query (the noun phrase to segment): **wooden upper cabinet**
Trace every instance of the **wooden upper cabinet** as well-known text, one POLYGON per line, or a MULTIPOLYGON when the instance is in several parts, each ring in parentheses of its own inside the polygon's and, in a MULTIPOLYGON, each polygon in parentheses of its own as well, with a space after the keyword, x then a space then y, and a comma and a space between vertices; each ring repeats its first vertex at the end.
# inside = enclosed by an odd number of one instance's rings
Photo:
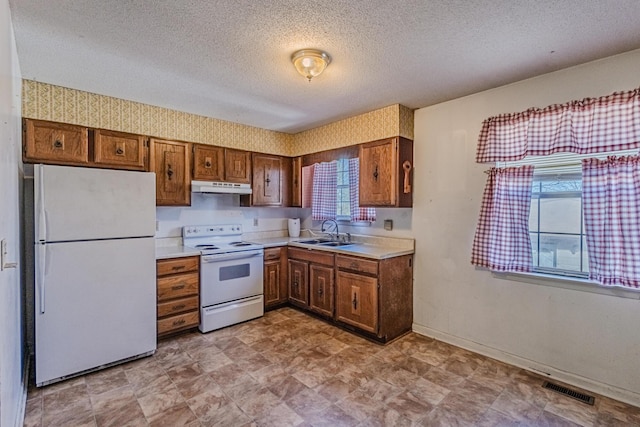
POLYGON ((224 181, 224 148, 206 145, 194 144, 193 147, 193 179, 197 180, 216 181, 224 181))
POLYGON ((156 205, 161 206, 181 206, 190 205, 190 179, 189 168, 190 152, 188 143, 151 139, 150 144, 151 153, 150 158, 150 170, 156 173, 156 205))
POLYGON ((224 160, 225 180, 226 182, 241 183, 251 183, 251 152, 239 150, 224 148, 224 160))
POLYGON ((291 158, 257 153, 253 153, 252 158, 252 195, 240 195, 240 202, 241 206, 287 206, 290 202, 290 186, 289 182, 291 174, 291 158))
POLYGON ((66 165, 77 165, 84 166, 89 164, 88 137, 88 128, 80 126, 35 120, 25 119, 24 126, 23 162, 28 163, 42 163, 66 165))
POLYGON ((360 206, 367 207, 385 206, 392 207, 412 207, 413 147, 413 141, 399 137, 395 137, 360 145, 359 155, 360 163, 359 186, 360 206))
POLYGON ((145 144, 146 140, 145 136, 105 130, 96 130, 93 132, 94 138, 94 161, 97 165, 112 168, 132 170, 146 170, 145 162, 146 152, 145 144))
POLYGON ((296 157, 292 159, 292 168, 291 191, 291 207, 302 207, 302 157, 296 157))

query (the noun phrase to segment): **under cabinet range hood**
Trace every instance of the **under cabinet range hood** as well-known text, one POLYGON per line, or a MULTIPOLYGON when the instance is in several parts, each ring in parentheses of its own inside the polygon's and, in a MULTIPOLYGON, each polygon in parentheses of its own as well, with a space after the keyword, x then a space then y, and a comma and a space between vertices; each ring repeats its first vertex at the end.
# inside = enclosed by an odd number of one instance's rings
POLYGON ((244 183, 217 182, 215 181, 199 181, 193 180, 191 183, 191 189, 192 193, 211 193, 234 194, 252 194, 252 190, 250 184, 244 183))

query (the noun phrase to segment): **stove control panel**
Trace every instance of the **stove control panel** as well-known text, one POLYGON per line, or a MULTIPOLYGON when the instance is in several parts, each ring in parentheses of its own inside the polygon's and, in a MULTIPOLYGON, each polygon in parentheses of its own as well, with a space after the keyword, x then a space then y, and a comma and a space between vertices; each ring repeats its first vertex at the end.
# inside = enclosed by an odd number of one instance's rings
POLYGON ((242 234, 242 226, 239 224, 228 224, 224 225, 213 225, 191 226, 186 226, 182 228, 183 237, 208 237, 219 236, 238 235, 242 234))

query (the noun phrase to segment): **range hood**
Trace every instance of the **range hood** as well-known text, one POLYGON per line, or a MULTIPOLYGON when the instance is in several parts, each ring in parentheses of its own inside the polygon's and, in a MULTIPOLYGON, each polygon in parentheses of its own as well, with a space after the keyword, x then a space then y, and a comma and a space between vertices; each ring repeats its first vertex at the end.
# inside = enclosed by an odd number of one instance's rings
POLYGON ((252 194, 252 190, 250 184, 242 183, 219 182, 211 181, 197 181, 195 180, 191 182, 191 189, 192 193, 211 193, 234 194, 252 194))

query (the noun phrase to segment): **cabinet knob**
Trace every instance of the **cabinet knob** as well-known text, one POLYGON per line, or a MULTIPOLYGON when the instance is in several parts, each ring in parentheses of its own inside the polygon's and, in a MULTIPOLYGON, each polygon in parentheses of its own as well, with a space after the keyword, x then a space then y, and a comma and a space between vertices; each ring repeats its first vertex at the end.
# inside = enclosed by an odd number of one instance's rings
POLYGON ((323 289, 322 287, 318 289, 318 295, 322 296, 323 294, 323 289))
POLYGON ((269 184, 271 181, 269 177, 269 174, 266 174, 265 182, 267 187, 269 186, 269 184))
POLYGON ((167 170, 167 175, 169 180, 171 180, 174 173, 171 165, 168 165, 167 170))
POLYGON ((124 153, 124 152, 123 148, 119 147, 118 147, 115 152, 117 156, 118 155, 123 155, 124 153))
POLYGON ((63 148, 63 144, 62 141, 58 140, 55 140, 54 145, 53 143, 54 148, 63 148))
POLYGON ((357 299, 357 295, 355 292, 354 295, 352 302, 354 311, 355 310, 357 310, 357 306, 358 302, 357 299))
POLYGON ((211 168, 212 164, 212 161, 210 157, 206 157, 205 159, 205 163, 204 164, 206 168, 211 168))
POLYGON ((378 166, 376 163, 375 168, 373 175, 374 180, 377 181, 378 179, 379 174, 378 171, 378 166))

